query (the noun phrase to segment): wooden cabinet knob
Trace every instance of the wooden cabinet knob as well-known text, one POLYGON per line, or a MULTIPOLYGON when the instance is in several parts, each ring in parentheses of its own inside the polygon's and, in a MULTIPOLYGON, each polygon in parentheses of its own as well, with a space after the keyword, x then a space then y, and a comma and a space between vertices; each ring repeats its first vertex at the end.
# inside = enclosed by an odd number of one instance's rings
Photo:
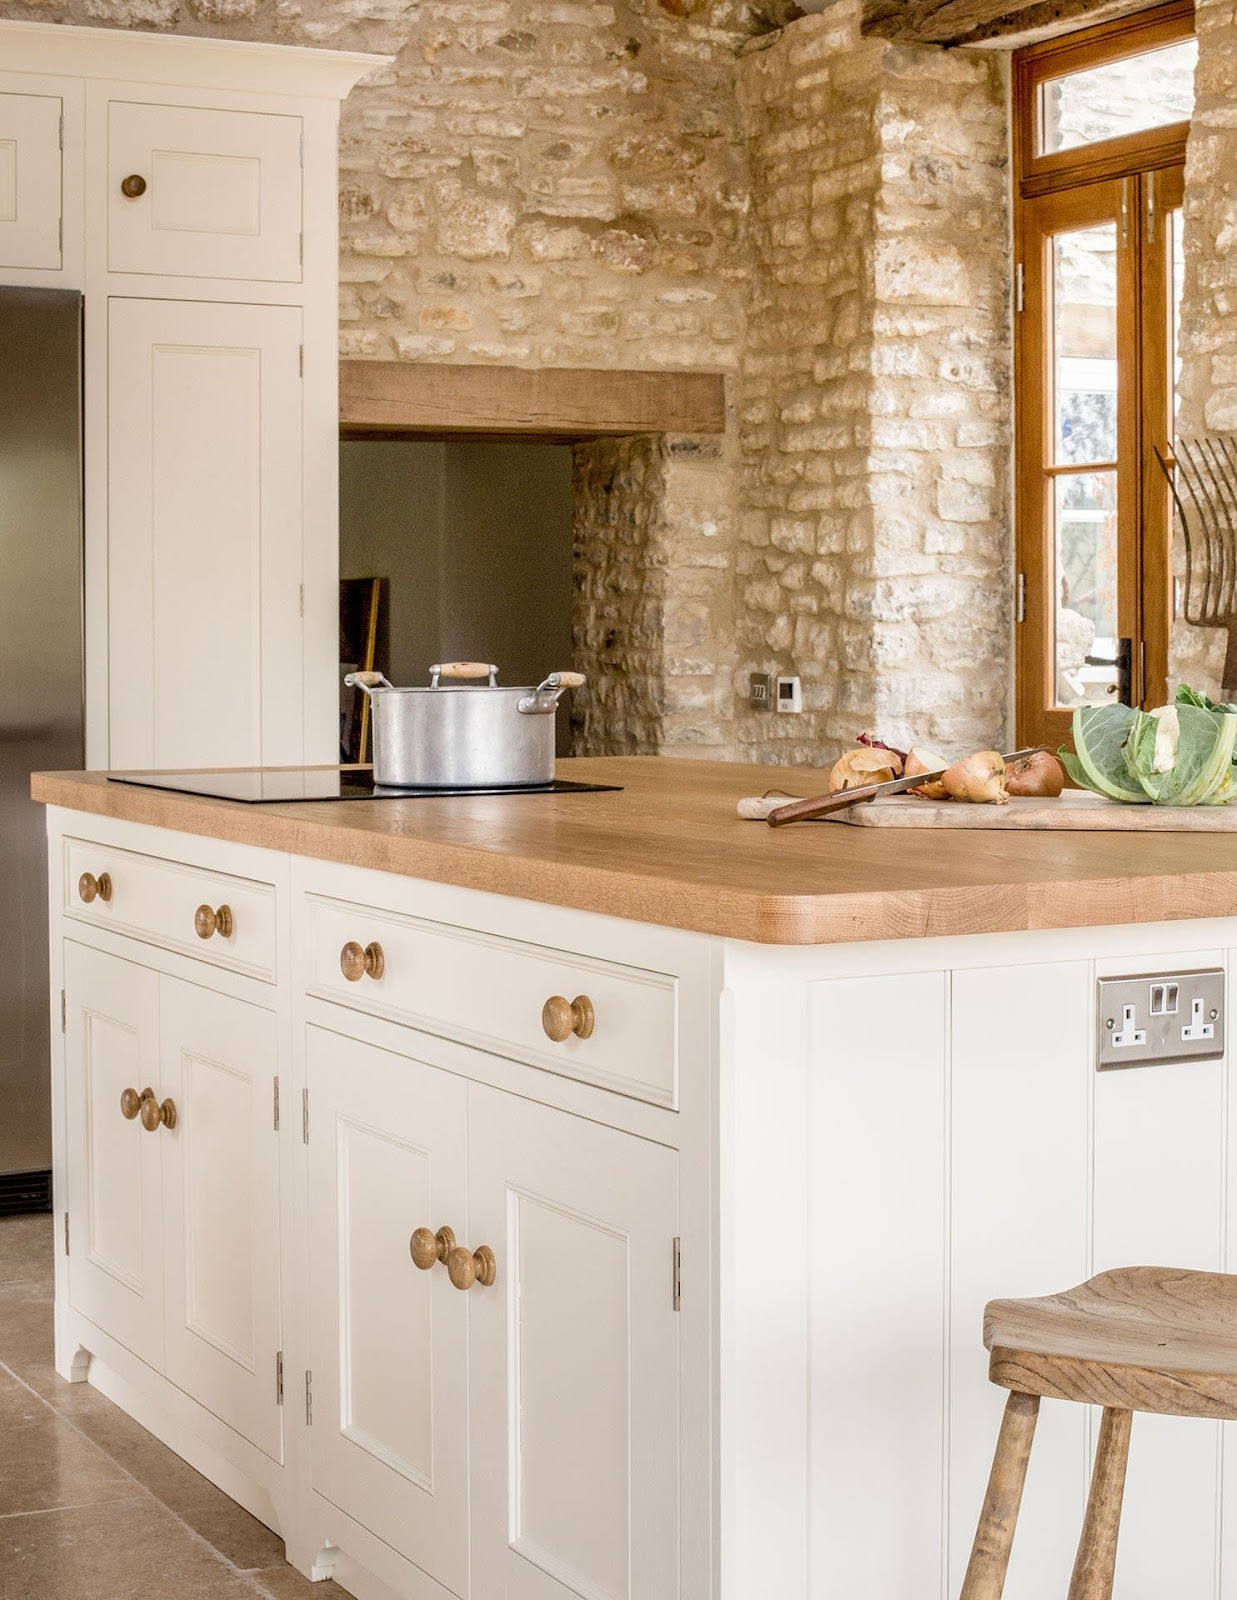
POLYGON ((477 1284, 487 1288, 495 1283, 497 1274, 496 1259, 492 1250, 486 1245, 482 1245, 474 1253, 463 1247, 456 1247, 448 1253, 446 1262, 451 1283, 458 1290, 467 1291, 477 1284))
POLYGON ((198 937, 206 941, 217 933, 223 938, 231 938, 234 928, 234 921, 231 909, 225 904, 214 910, 209 905, 203 904, 198 907, 195 913, 194 926, 198 937))
POLYGON ((431 1270, 437 1263, 446 1263, 450 1254, 456 1247, 456 1240, 452 1229, 444 1226, 435 1233, 424 1227, 416 1229, 410 1240, 410 1255, 415 1266, 422 1271, 431 1270))
POLYGON ((153 1098, 153 1090, 147 1088, 140 1093, 135 1089, 130 1087, 123 1090, 120 1097, 120 1108, 123 1116, 128 1120, 133 1120, 137 1118, 147 1097, 153 1098))
POLYGON ((554 1042, 564 1042, 573 1034, 582 1040, 587 1039, 593 1034, 596 1020, 593 1004, 587 996, 578 996, 572 1001, 557 995, 549 998, 545 1003, 542 1014, 542 1024, 544 1032, 554 1042))
POLYGON ((149 1132, 156 1132, 161 1126, 173 1130, 177 1124, 177 1112, 173 1099, 167 1098, 160 1104, 152 1091, 148 1090, 143 1093, 139 1114, 143 1128, 149 1132))
POLYGON ((128 198, 133 199, 140 198, 147 190, 147 181, 140 174, 132 174, 126 176, 121 183, 121 191, 128 198))
POLYGON ((89 872, 83 872, 78 880, 78 891, 80 899, 85 903, 90 904, 97 898, 105 902, 110 902, 113 890, 113 885, 109 874, 105 871, 97 878, 89 872))
POLYGON ((385 956, 380 944, 372 942, 364 947, 354 941, 350 941, 343 946, 340 956, 340 968, 347 982, 358 982, 364 975, 376 980, 383 977, 385 969, 385 956))

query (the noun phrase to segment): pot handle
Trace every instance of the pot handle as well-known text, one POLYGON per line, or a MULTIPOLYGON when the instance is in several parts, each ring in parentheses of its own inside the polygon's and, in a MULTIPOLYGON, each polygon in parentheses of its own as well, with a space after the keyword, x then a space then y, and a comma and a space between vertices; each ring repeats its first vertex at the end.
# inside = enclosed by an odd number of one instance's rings
POLYGON ((359 688, 372 698, 374 690, 378 688, 389 688, 393 687, 381 672, 359 672, 346 675, 344 680, 345 686, 359 688))
POLYGON ((488 676, 490 688, 496 686, 498 669, 497 665, 466 661, 432 665, 431 670, 431 688, 438 688, 440 678, 451 679, 470 679, 488 676))
POLYGON ((571 671, 551 673, 532 694, 521 698, 517 704, 517 712, 528 715, 537 715, 553 713, 561 696, 566 690, 582 687, 586 681, 585 675, 571 671))

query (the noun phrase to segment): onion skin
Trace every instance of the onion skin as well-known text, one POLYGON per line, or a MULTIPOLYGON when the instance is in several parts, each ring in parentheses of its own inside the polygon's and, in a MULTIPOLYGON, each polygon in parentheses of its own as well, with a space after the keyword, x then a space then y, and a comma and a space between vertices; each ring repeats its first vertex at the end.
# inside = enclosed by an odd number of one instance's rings
POLYGON ((862 748, 846 752, 833 767, 830 776, 830 792, 834 794, 848 790, 889 781, 902 774, 902 758, 892 751, 862 748))
POLYGON ((1006 765, 1002 755, 994 751, 982 751, 971 755, 951 767, 944 775, 941 781, 947 792, 956 800, 977 803, 1007 804, 1009 799, 1006 783, 1006 765))
MULTIPOLYGON (((949 763, 944 758, 916 746, 907 754, 903 775, 911 776, 921 773, 940 771, 948 767, 949 763)), ((951 798, 941 779, 931 783, 913 788, 910 793, 930 800, 946 800, 951 798)))
POLYGON ((1006 778, 1008 793, 1015 797, 1038 798, 1059 798, 1064 788, 1064 771, 1058 759, 1047 750, 1037 750, 1030 755, 1006 764, 1006 778))

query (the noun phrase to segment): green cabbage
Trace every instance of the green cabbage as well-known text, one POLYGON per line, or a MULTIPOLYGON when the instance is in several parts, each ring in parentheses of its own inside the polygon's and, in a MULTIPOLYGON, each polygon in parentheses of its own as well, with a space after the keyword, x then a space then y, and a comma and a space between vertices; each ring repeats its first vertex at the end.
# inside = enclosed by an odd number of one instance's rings
POLYGON ((1183 685, 1174 704, 1146 713, 1120 704, 1077 709, 1072 730, 1076 754, 1062 749, 1059 754, 1071 778, 1079 785, 1119 802, 1178 806, 1226 804, 1237 792, 1237 706, 1214 703, 1183 685))

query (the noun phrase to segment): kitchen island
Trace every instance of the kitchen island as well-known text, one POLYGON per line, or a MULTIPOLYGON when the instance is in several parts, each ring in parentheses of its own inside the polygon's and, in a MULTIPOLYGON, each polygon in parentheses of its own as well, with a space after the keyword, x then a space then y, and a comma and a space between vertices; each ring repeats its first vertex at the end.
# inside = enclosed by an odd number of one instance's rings
MULTIPOLYGON (((55 1055, 58 1368, 93 1382, 284 1536, 294 1564, 367 1596, 618 1600, 891 1600, 957 1594, 1003 1400, 987 1383, 979 1320, 987 1297, 1047 1293, 1127 1261, 1229 1270, 1234 1114, 1224 1056, 1098 1072, 1097 979, 1230 972, 1237 931, 1237 836, 893 832, 823 822, 777 832, 734 816, 739 797, 805 781, 782 770, 661 759, 561 762, 561 777, 622 785, 620 792, 250 805, 110 783, 100 774, 39 775, 32 792, 49 807, 55 1055)), ((1139 1420, 1118 1581, 1124 1600, 1236 1594, 1237 1478, 1227 1426, 1139 1420)), ((1085 1492, 1091 1422, 1081 1407, 1045 1407, 1007 1594, 1015 1600, 1065 1593, 1085 1492)))

